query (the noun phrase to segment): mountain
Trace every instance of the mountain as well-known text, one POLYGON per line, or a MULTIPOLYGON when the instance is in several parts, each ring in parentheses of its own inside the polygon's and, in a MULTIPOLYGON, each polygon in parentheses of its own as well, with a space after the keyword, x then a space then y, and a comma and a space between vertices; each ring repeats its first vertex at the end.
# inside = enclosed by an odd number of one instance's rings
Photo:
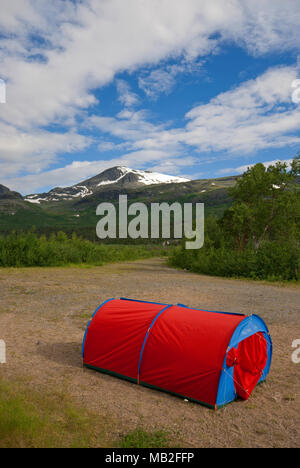
MULTIPOLYGON (((25 208, 27 204, 24 201, 22 195, 17 192, 12 191, 8 188, 7 187, 0 184, 0 213, 4 213, 8 215, 9 216, 14 216, 20 209, 25 208)), ((1 219, 0 222, 1 224, 1 219)))
POLYGON ((140 171, 120 166, 109 169, 94 177, 73 186, 65 188, 54 188, 49 193, 27 195, 24 199, 19 193, 9 190, 6 186, 0 185, 0 233, 8 233, 12 231, 26 231, 34 229, 40 234, 48 234, 52 232, 64 231, 68 234, 76 233, 85 238, 96 240, 96 226, 99 218, 96 214, 96 208, 102 202, 111 202, 118 209, 119 195, 124 194, 128 195, 128 203, 141 202, 148 204, 165 202, 170 204, 175 202, 184 203, 205 203, 205 216, 212 214, 219 217, 231 205, 232 201, 228 193, 228 188, 233 187, 240 176, 233 176, 211 179, 190 180, 146 171, 140 171))
POLYGON ((119 189, 128 190, 137 189, 142 187, 163 184, 168 184, 188 182, 191 180, 185 178, 166 175, 154 172, 135 170, 122 166, 118 166, 106 170, 98 175, 73 186, 64 188, 55 188, 47 193, 27 195, 25 201, 36 204, 48 202, 71 201, 76 201, 107 190, 119 189))
POLYGON ((12 191, 8 188, 0 184, 0 200, 23 200, 23 199, 22 195, 17 192, 12 191))
POLYGON ((85 238, 96 240, 96 225, 100 218, 96 214, 96 207, 102 202, 112 202, 117 208, 120 194, 127 194, 129 203, 142 202, 147 204, 164 202, 195 203, 201 202, 205 203, 205 215, 214 214, 220 217, 225 209, 229 207, 232 202, 226 190, 236 184, 237 176, 211 179, 192 180, 145 171, 140 171, 122 167, 113 167, 94 177, 71 187, 63 188, 54 188, 49 193, 27 195, 23 200, 21 195, 0 185, 0 233, 8 233, 12 231, 26 231, 35 228, 39 234, 48 234, 52 232, 64 231, 68 234, 75 232, 85 238))

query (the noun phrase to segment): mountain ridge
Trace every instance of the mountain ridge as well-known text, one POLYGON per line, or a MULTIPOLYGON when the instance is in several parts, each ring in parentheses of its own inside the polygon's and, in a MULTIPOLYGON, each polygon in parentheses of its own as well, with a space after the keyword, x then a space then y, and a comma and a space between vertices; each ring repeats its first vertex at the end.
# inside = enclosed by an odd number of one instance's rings
POLYGON ((63 231, 70 235, 75 232, 79 235, 92 240, 97 240, 95 227, 99 219, 96 214, 96 207, 103 202, 110 202, 117 207, 120 195, 127 194, 129 203, 140 202, 148 204, 165 202, 170 204, 174 202, 185 203, 205 203, 205 215, 213 214, 220 217, 225 209, 230 206, 231 200, 227 190, 235 184, 238 176, 229 176, 216 179, 208 179, 192 180, 175 178, 175 182, 168 179, 163 184, 161 178, 155 180, 155 184, 150 184, 153 180, 153 173, 143 171, 143 175, 146 174, 148 184, 140 183, 139 176, 141 171, 130 173, 121 173, 112 168, 87 180, 84 184, 80 183, 71 187, 67 192, 65 188, 54 188, 49 193, 32 195, 31 203, 27 201, 29 196, 24 197, 16 192, 11 191, 3 185, 0 195, 0 233, 6 234, 13 231, 29 231, 34 229, 41 234, 47 234, 54 232, 63 231), (44 202, 38 198, 48 198, 48 202, 44 202), (112 184, 112 180, 120 179, 112 184), (58 191, 61 196, 57 196, 58 191))
POLYGON ((0 185, 0 198, 1 200, 6 199, 23 199, 22 195, 19 193, 11 190, 7 187, 1 184, 0 185))

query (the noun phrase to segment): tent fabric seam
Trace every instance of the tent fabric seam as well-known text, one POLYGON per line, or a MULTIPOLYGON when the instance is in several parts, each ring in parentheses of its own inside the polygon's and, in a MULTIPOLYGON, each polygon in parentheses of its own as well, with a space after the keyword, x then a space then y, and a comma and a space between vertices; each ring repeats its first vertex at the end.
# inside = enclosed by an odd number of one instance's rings
POLYGON ((139 362, 138 367, 138 384, 139 382, 140 370, 141 366, 143 353, 146 345, 147 340, 151 330, 154 325, 156 321, 162 313, 173 306, 174 305, 168 305, 165 307, 156 315, 147 331, 147 332, 144 339, 140 354, 139 362))

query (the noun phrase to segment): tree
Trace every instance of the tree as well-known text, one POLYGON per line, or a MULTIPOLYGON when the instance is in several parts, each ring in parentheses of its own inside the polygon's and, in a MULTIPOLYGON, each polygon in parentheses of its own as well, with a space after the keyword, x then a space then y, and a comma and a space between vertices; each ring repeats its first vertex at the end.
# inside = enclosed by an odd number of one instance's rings
POLYGON ((233 199, 233 206, 224 213, 221 224, 225 231, 231 235, 240 251, 244 250, 250 243, 256 251, 267 237, 271 239, 294 238, 299 235, 300 203, 300 191, 297 183, 300 173, 300 160, 299 153, 292 163, 290 168, 286 163, 279 162, 266 168, 262 163, 257 164, 244 173, 233 188, 229 189, 229 193, 233 199))

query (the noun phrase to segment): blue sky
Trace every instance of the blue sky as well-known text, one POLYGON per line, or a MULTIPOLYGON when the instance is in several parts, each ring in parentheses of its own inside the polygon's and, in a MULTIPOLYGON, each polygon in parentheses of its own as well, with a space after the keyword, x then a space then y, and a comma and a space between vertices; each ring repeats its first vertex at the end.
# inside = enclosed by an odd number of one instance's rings
POLYGON ((194 178, 218 177, 240 173, 249 165, 259 162, 269 163, 278 160, 290 161, 300 148, 300 27, 299 4, 297 0, 228 0, 225 10, 223 1, 193 0, 154 0, 150 2, 138 0, 55 0, 50 4, 44 0, 2 0, 0 20, 0 78, 6 82, 6 104, 0 104, 0 183, 25 194, 44 191, 54 187, 71 185, 94 175, 111 166, 120 165, 194 178))

